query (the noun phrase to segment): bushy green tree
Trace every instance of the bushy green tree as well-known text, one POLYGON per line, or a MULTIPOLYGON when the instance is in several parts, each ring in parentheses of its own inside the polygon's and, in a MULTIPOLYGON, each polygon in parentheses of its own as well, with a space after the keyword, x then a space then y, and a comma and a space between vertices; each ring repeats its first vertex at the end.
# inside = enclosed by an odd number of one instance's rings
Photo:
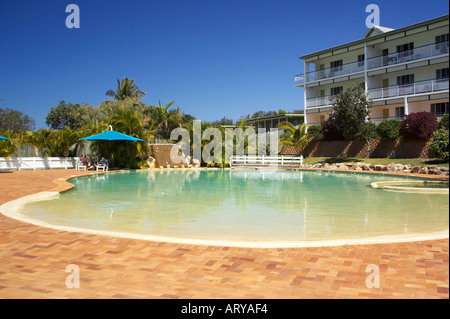
POLYGON ((8 108, 4 109, 0 108, 0 130, 6 131, 10 130, 15 133, 19 133, 23 131, 30 130, 34 130, 35 126, 35 121, 27 115, 20 111, 8 108))
POLYGON ((60 130, 68 127, 72 129, 78 129, 84 126, 99 117, 99 110, 95 108, 88 104, 75 104, 62 100, 56 107, 52 107, 50 111, 46 117, 46 122, 47 126, 54 130, 60 130))
POLYGON ((332 108, 330 113, 329 120, 333 123, 337 130, 341 131, 347 140, 355 139, 363 124, 369 116, 370 112, 371 104, 368 97, 365 93, 364 88, 358 84, 349 88, 348 88, 343 92, 335 96, 332 101, 332 108))

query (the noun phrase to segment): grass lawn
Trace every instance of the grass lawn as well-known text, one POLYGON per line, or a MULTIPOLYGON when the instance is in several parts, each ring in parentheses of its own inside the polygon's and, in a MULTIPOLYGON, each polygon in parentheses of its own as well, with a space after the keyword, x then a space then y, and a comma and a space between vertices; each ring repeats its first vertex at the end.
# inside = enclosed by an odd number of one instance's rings
POLYGON ((312 165, 318 163, 323 163, 323 162, 331 164, 336 163, 342 163, 359 162, 368 163, 376 165, 386 165, 392 163, 415 166, 426 166, 435 165, 443 167, 449 167, 449 163, 441 160, 442 159, 431 159, 409 158, 401 158, 397 159, 387 158, 369 158, 343 157, 306 157, 303 162, 305 164, 312 165))

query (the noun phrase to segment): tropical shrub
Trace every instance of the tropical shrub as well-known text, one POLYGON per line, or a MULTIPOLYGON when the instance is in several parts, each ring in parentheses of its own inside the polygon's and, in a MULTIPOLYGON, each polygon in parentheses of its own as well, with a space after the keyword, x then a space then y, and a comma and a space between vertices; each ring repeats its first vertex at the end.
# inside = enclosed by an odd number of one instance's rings
POLYGON ((390 120, 386 120, 377 125, 376 131, 379 136, 383 139, 388 140, 396 140, 400 138, 400 130, 401 120, 392 119, 390 120))
POLYGON ((287 132, 280 135, 279 142, 282 145, 291 145, 296 147, 301 154, 306 147, 313 139, 308 132, 306 132, 307 127, 306 123, 302 123, 297 129, 292 123, 288 122, 282 122, 276 127, 279 129, 283 129, 287 132))
POLYGON ((449 131, 450 130, 441 128, 434 132, 429 142, 428 143, 429 145, 431 150, 437 155, 444 160, 447 161, 449 160, 449 131))
POLYGON ((404 120, 401 122, 400 129, 400 134, 403 138, 408 139, 412 139, 416 138, 421 139, 429 139, 437 127, 437 116, 429 112, 418 112, 416 113, 412 113, 406 116, 404 120))
POLYGON ((314 124, 314 125, 309 126, 307 131, 309 135, 310 136, 314 138, 314 140, 319 140, 323 139, 323 129, 321 125, 314 124))
POLYGON ((16 136, 16 135, 12 130, 8 130, 6 131, 0 130, 0 135, 9 138, 9 140, 0 140, 0 157, 10 158, 10 155, 17 155, 17 144, 14 140, 16 136))

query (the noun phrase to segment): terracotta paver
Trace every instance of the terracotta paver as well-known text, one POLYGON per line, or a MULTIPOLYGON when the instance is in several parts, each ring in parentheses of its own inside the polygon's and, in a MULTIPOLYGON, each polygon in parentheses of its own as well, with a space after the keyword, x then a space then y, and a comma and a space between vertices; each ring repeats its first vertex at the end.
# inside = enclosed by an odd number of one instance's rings
MULTIPOLYGON (((418 242, 333 247, 274 249, 201 246, 154 242, 67 232, 39 227, 12 219, 0 214, 0 298, 246 298, 420 298, 449 298, 449 239, 418 242), (67 288, 66 279, 74 273, 65 270, 70 265, 75 265, 79 268, 80 288, 67 288), (367 288, 366 283, 373 270, 367 269, 370 264, 379 268, 379 288, 367 288)), ((69 184, 62 180, 74 175, 83 175, 87 173, 70 170, 46 170, 40 171, 0 172, 0 204, 27 195, 42 191, 63 191, 69 184)))

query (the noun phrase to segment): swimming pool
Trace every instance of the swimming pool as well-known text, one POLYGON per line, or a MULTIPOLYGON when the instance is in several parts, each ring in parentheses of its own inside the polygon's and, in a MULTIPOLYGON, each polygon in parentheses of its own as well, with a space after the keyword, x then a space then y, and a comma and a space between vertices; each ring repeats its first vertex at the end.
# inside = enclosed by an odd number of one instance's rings
POLYGON ((80 229, 175 238, 221 241, 274 242, 299 242, 343 240, 417 234, 446 231, 449 223, 449 197, 435 194, 416 194, 388 192, 370 187, 372 182, 393 181, 405 181, 403 177, 321 171, 267 170, 177 170, 170 171, 151 170, 147 171, 127 171, 72 179, 75 188, 51 200, 31 202, 23 206, 21 213, 29 218, 42 221, 50 225, 65 226, 80 229))

